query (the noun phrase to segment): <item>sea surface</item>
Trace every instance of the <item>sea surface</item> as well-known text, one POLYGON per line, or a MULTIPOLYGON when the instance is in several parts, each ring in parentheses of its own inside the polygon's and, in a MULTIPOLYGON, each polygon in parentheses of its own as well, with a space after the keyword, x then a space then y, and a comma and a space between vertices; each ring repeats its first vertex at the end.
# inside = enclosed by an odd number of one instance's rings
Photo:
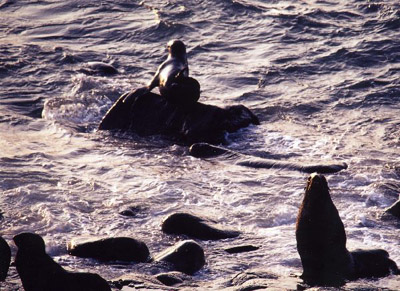
MULTIPOLYGON (((36 232, 45 238, 48 253, 68 270, 96 272, 108 280, 132 272, 151 274, 155 271, 144 264, 102 264, 94 260, 68 256, 65 246, 73 238, 83 236, 128 236, 143 240, 154 255, 183 238, 162 234, 160 227, 162 220, 175 211, 189 211, 216 221, 224 227, 241 231, 239 238, 216 241, 198 241, 205 250, 207 264, 192 277, 199 290, 224 290, 235 275, 246 270, 261 269, 277 275, 279 279, 272 287, 280 289, 296 289, 302 269, 295 238, 295 222, 308 174, 283 169, 254 169, 238 165, 231 159, 200 159, 189 156, 187 147, 162 136, 147 137, 97 130, 101 118, 120 94, 147 83, 166 56, 166 43, 172 39, 182 39, 187 46, 190 74, 201 83, 201 102, 221 106, 244 104, 259 117, 262 125, 249 127, 228 135, 224 146, 241 153, 299 163, 347 162, 349 169, 327 176, 332 197, 346 228, 348 249, 384 248, 400 266, 400 222, 382 219, 383 211, 400 197, 400 5, 398 0, 376 1, 346 0, 301 0, 273 1, 249 0, 93 1, 85 0, 53 1, 1 0, 0 5, 0 209, 2 213, 0 233, 10 244, 14 256, 17 248, 12 242, 12 236, 25 231, 36 232), (257 251, 233 255, 223 252, 224 247, 244 244, 259 246, 257 251), (111 75, 100 72, 92 61, 112 64, 119 72, 111 75), (140 210, 134 218, 119 214, 130 207, 140 210)), ((345 284, 344 289, 400 290, 400 275, 380 279, 355 281, 345 284)), ((0 283, 0 290, 23 290, 16 271, 12 265, 6 282, 0 283)))

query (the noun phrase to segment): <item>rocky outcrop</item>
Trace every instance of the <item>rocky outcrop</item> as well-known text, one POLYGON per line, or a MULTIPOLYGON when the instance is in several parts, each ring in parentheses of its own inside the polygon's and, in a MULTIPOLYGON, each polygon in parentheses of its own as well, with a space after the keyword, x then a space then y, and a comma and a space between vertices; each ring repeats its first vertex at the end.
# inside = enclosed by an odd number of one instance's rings
POLYGON ((129 98, 136 91, 132 91, 121 96, 109 110, 103 118, 99 126, 99 130, 112 130, 116 129, 121 130, 130 131, 140 135, 153 135, 160 134, 170 136, 176 138, 180 142, 187 144, 198 142, 220 143, 224 141, 226 132, 233 132, 241 128, 249 126, 251 124, 259 124, 258 118, 245 106, 239 105, 222 108, 216 106, 203 104, 198 102, 190 106, 180 106, 169 102, 164 98, 158 94, 150 93, 129 98))

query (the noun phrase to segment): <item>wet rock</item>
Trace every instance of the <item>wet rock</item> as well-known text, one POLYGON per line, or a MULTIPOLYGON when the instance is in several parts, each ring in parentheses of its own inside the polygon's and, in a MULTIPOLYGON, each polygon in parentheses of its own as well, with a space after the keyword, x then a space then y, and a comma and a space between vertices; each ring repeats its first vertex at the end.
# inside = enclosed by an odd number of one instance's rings
POLYGON ((191 280, 190 279, 190 277, 184 273, 178 272, 174 271, 176 272, 170 272, 157 274, 155 277, 162 283, 167 286, 172 286, 183 283, 185 281, 191 280))
POLYGON ((137 205, 139 206, 131 206, 126 209, 121 211, 119 214, 123 216, 130 217, 136 217, 143 213, 143 212, 148 208, 137 205))
POLYGON ((134 90, 121 96, 110 109, 103 118, 99 126, 99 130, 109 130, 116 129, 130 131, 140 135, 149 135, 162 134, 173 137, 184 143, 191 144, 197 142, 201 142, 220 143, 224 141, 226 132, 233 132, 241 128, 249 126, 251 124, 259 124, 258 118, 247 108, 241 105, 222 108, 216 106, 203 104, 198 102, 189 107, 184 107, 167 102, 165 98, 157 94, 149 93, 129 98, 130 94, 132 95, 134 90), (124 102, 125 98, 130 101, 124 102))
POLYGON ((88 258, 92 258, 103 261, 117 261, 140 262, 147 262, 149 259, 149 252, 148 248, 144 242, 132 238, 122 237, 117 237, 115 238, 106 238, 97 240, 80 238, 82 239, 75 239, 68 243, 67 246, 68 253, 75 256, 88 258))
POLYGON ((0 282, 5 280, 5 279, 7 276, 8 270, 10 265, 11 257, 11 251, 9 246, 7 242, 0 236, 0 282))
POLYGON ((199 217, 193 215, 188 213, 174 213, 169 216, 163 221, 162 226, 162 231, 169 234, 186 235, 192 238, 195 238, 203 240, 216 240, 229 238, 233 238, 239 236, 240 232, 231 230, 224 230, 210 225, 211 222, 199 217))
POLYGON ((117 278, 112 280, 111 281, 112 286, 117 289, 121 289, 124 287, 129 287, 134 288, 133 290, 139 289, 144 290, 178 290, 172 287, 168 287, 152 276, 141 274, 130 273, 117 278))
POLYGON ((179 271, 184 273, 190 275, 198 271, 203 267, 205 263, 205 259, 204 252, 201 246, 195 242, 191 240, 187 240, 178 243, 155 256, 154 260, 157 262, 165 262, 171 265, 173 270, 179 271))
POLYGON ((400 199, 388 208, 385 211, 385 212, 390 214, 398 218, 400 218, 400 199))
POLYGON ((275 275, 262 270, 250 270, 237 274, 229 283, 237 288, 233 289, 239 291, 247 291, 254 290, 265 289, 269 287, 271 282, 279 278, 275 275))
POLYGON ((227 252, 231 254, 238 253, 240 253, 254 251, 259 249, 259 247, 251 245, 243 245, 241 246, 237 246, 223 249, 227 252))

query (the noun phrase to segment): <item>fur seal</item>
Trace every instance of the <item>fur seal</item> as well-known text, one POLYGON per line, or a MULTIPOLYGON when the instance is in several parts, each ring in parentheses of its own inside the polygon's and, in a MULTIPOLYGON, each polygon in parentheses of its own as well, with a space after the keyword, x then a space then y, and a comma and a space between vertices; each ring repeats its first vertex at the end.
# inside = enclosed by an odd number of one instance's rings
POLYGON ((138 88, 134 93, 129 95, 124 99, 124 103, 129 102, 130 99, 135 98, 139 95, 143 95, 148 93, 156 87, 159 87, 160 94, 168 100, 169 102, 179 104, 189 104, 197 102, 200 96, 200 84, 194 79, 189 77, 189 68, 188 64, 185 44, 179 40, 170 40, 167 45, 168 53, 167 59, 161 64, 150 82, 146 87, 138 88))
POLYGON ((383 250, 358 250, 353 252, 349 252, 346 247, 346 235, 344 226, 337 210, 331 199, 328 183, 323 175, 313 173, 308 179, 304 197, 298 213, 296 227, 296 233, 297 249, 300 256, 303 268, 303 273, 301 277, 306 283, 311 285, 334 286, 336 287, 344 284, 346 280, 354 280, 359 278, 376 277, 382 277, 393 273, 398 274, 399 271, 395 262, 389 259, 388 253, 383 250))
POLYGON ((41 236, 33 233, 22 233, 15 236, 13 239, 18 249, 15 260, 16 268, 21 279, 24 290, 29 291, 35 291, 39 290, 46 291, 87 291, 91 290, 96 291, 112 291, 107 282, 103 278, 96 274, 90 273, 75 273, 67 271, 53 260, 45 251, 45 243, 41 236))
POLYGON ((0 236, 0 282, 5 280, 10 265, 11 257, 11 251, 9 246, 7 242, 0 236))

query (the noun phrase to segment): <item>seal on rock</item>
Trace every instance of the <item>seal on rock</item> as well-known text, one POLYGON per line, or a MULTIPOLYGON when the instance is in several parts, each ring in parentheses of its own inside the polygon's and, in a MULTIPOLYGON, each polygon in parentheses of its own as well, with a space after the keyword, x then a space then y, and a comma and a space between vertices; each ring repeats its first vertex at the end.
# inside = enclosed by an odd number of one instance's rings
POLYGON ((384 250, 377 249, 373 250, 357 250, 353 252, 349 252, 346 247, 346 235, 343 223, 335 206, 331 199, 329 188, 326 179, 323 175, 313 173, 308 179, 304 197, 297 216, 296 233, 297 249, 300 256, 303 268, 303 273, 301 277, 306 283, 311 285, 338 286, 345 284, 345 280, 354 280, 359 278, 378 277, 388 276, 391 273, 399 274, 399 271, 395 262, 390 259, 388 253, 384 250))
POLYGON ((0 282, 5 280, 10 265, 11 257, 11 251, 9 246, 7 242, 0 236, 0 282))
POLYGON ((229 238, 233 238, 239 236, 240 232, 231 230, 223 230, 216 227, 212 226, 204 219, 193 215, 188 213, 173 213, 164 220, 162 224, 162 231, 169 234, 181 234, 186 235, 192 238, 195 238, 203 240, 216 240, 229 238))
POLYGON ((103 261, 118 261, 141 262, 147 262, 149 259, 149 251, 147 245, 143 242, 132 238, 124 237, 117 237, 113 238, 106 238, 98 240, 81 240, 77 239, 73 240, 67 244, 68 254, 80 257, 85 257, 97 259, 103 261))
POLYGON ((166 262, 172 265, 172 267, 174 270, 182 272, 186 274, 191 275, 198 271, 203 267, 205 263, 205 259, 204 252, 201 246, 192 240, 186 240, 180 242, 173 246, 167 249, 156 256, 155 255, 154 261, 159 262, 166 262))
POLYGON ((90 273, 76 273, 67 271, 53 260, 45 251, 45 243, 41 236, 33 233, 22 233, 15 236, 13 239, 18 249, 15 260, 16 269, 21 279, 24 290, 29 291, 34 291, 38 290, 47 291, 104 291, 112 291, 106 280, 96 274, 90 273))
POLYGON ((177 104, 185 104, 185 105, 197 102, 200 96, 200 84, 194 79, 189 77, 189 68, 188 64, 185 44, 180 40, 172 40, 167 44, 168 53, 168 57, 158 68, 153 78, 146 87, 138 88, 133 95, 129 95, 125 98, 124 103, 137 96, 146 94, 156 87, 159 87, 160 94, 168 100, 169 102, 177 104))

